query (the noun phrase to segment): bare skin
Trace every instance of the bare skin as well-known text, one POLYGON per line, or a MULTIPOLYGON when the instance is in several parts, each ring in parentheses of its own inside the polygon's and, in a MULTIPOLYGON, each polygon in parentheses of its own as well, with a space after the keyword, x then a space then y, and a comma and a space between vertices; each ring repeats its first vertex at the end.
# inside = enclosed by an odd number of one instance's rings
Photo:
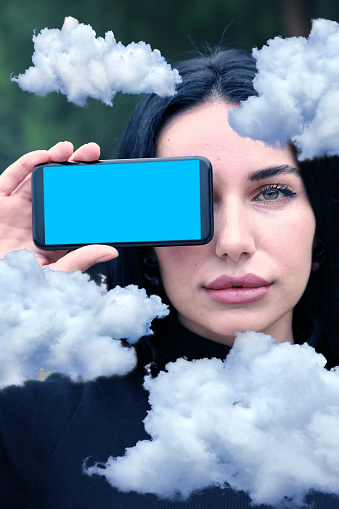
POLYGON ((73 145, 66 141, 57 144, 49 150, 39 150, 26 154, 6 169, 0 177, 0 258, 9 252, 21 249, 28 249, 34 252, 41 267, 48 267, 54 270, 70 272, 77 270, 84 271, 98 262, 116 258, 118 254, 117 250, 110 246, 100 245, 85 246, 66 254, 66 251, 46 251, 38 249, 34 244, 32 238, 32 213, 31 174, 35 165, 47 162, 84 161, 93 161, 99 159, 100 149, 96 143, 90 143, 73 152, 73 145))

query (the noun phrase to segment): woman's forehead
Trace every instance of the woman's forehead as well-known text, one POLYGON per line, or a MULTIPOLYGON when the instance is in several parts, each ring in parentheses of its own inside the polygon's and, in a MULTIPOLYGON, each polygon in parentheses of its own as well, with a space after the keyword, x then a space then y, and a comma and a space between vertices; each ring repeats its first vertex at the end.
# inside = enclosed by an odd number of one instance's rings
POLYGON ((286 165, 295 167, 297 163, 291 149, 287 146, 283 148, 266 146, 263 142, 239 136, 230 126, 228 122, 228 112, 231 105, 224 102, 209 102, 194 107, 174 117, 168 122, 159 135, 156 153, 156 157, 202 156, 207 157, 212 163, 214 170, 223 169, 251 172, 267 167, 286 165))

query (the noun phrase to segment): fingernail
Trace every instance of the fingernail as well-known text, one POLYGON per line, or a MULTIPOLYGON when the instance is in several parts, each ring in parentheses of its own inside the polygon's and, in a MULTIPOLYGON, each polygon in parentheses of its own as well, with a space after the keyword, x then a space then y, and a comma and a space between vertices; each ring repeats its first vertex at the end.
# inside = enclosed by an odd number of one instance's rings
POLYGON ((110 254, 112 255, 107 255, 97 260, 96 263, 100 263, 108 261, 115 258, 116 256, 116 254, 110 254))

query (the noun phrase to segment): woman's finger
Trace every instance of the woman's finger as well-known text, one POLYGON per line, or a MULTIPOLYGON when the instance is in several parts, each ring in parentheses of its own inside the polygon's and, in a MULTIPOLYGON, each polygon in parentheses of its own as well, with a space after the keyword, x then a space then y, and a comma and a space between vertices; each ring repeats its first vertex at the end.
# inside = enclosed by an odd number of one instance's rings
POLYGON ((62 257, 56 262, 48 266, 53 270, 58 270, 68 272, 73 272, 77 270, 84 272, 92 266, 98 263, 108 261, 117 257, 119 252, 113 247, 104 245, 90 245, 75 250, 62 257))
POLYGON ((60 162, 67 161, 71 156, 73 152, 73 144, 67 141, 65 142, 60 142, 47 151, 45 150, 38 150, 24 155, 6 169, 0 177, 0 193, 7 196, 11 195, 32 171, 36 165, 53 161, 60 162))
POLYGON ((70 158, 71 161, 81 161, 90 162, 98 160, 100 156, 100 147, 96 143, 92 142, 78 148, 73 154, 70 158))
POLYGON ((49 156, 48 151, 44 150, 40 150, 38 151, 32 152, 23 156, 5 170, 0 177, 0 192, 4 195, 9 195, 13 193, 17 188, 25 179, 32 171, 35 166, 49 160, 49 156))
POLYGON ((49 156, 49 161, 58 162, 65 162, 69 160, 73 153, 73 145, 72 143, 68 141, 63 141, 65 142, 60 142, 55 145, 48 150, 49 156))
POLYGON ((17 194, 15 193, 20 193, 20 195, 23 200, 32 201, 32 189, 31 176, 30 173, 16 189, 12 194, 13 195, 17 194))

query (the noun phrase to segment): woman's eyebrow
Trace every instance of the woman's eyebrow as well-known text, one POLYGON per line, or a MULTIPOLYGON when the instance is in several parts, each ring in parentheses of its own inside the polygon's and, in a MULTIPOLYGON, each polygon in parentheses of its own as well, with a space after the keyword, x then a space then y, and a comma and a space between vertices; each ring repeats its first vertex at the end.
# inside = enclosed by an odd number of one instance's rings
POLYGON ((279 165, 281 166, 265 168, 255 171, 249 175, 248 179, 252 181, 264 180, 281 174, 297 174, 299 177, 301 174, 300 170, 294 167, 287 165, 279 165))

